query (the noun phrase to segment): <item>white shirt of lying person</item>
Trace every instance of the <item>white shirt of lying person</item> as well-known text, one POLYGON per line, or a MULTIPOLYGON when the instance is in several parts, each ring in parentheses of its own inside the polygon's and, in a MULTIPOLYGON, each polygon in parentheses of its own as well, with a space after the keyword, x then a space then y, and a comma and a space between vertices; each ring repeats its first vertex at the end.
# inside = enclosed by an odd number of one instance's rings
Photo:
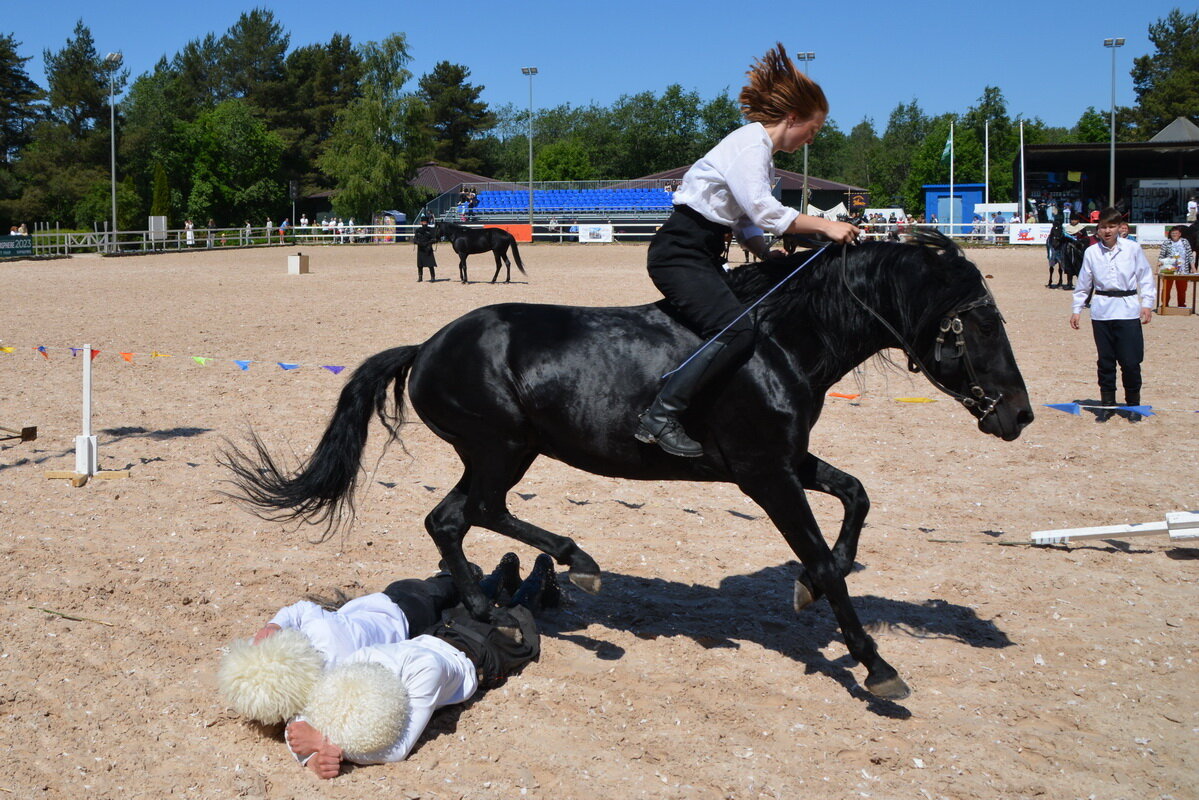
POLYGON ((773 143, 764 126, 756 122, 745 125, 729 134, 688 170, 673 198, 674 204, 687 205, 709 220, 732 228, 741 242, 766 230, 776 236, 782 236, 799 214, 797 210, 785 206, 771 193, 774 182, 773 143))
MULTIPOLYGON (((373 764, 403 761, 418 741, 434 712, 443 706, 464 702, 473 696, 478 687, 477 669, 462 651, 440 639, 429 635, 420 635, 408 641, 362 648, 343 660, 343 664, 361 662, 381 664, 399 677, 408 692, 410 708, 409 718, 403 735, 390 746, 371 753, 343 753, 343 758, 358 764, 373 764)), ((305 720, 301 714, 296 720, 305 720)))
POLYGON ((329 611, 310 601, 301 601, 280 610, 270 621, 282 628, 296 629, 303 633, 325 657, 326 667, 334 666, 361 648, 407 640, 410 634, 408 621, 402 610, 384 593, 372 593, 351 600, 336 611, 329 611))

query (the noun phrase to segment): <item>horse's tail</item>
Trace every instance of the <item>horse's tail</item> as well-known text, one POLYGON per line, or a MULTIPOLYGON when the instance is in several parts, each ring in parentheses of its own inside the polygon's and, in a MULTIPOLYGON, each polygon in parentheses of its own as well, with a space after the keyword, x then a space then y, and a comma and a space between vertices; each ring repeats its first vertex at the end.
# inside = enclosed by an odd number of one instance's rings
POLYGON ((521 274, 528 275, 523 265, 516 240, 514 236, 511 245, 511 250, 517 266, 521 274))
POLYGON ((406 378, 419 351, 419 346, 405 346, 387 350, 370 357, 357 368, 341 392, 335 411, 316 449, 294 474, 287 474, 270 454, 259 437, 251 431, 252 451, 247 453, 229 444, 219 461, 232 470, 237 491, 231 495, 250 506, 257 515, 273 522, 297 519, 326 526, 324 539, 337 529, 344 518, 343 510, 353 517, 353 495, 361 470, 360 462, 373 412, 389 432, 388 443, 399 439, 399 427, 404 421, 403 395, 406 378), (388 404, 388 388, 393 381, 396 385, 394 403, 388 404))

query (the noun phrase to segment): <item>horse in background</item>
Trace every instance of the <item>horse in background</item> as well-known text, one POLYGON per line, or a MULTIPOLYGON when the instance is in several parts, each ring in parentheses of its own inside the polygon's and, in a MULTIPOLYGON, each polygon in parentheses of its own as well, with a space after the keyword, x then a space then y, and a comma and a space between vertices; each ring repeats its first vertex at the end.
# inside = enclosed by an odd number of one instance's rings
POLYGON ((461 283, 468 283, 467 262, 468 255, 491 251, 494 255, 496 267, 491 283, 496 283, 501 266, 506 267, 506 284, 511 281, 511 264, 507 254, 510 247, 518 268, 523 275, 527 275, 521 259, 515 237, 507 231, 499 228, 470 228, 446 221, 438 221, 435 225, 435 234, 438 241, 444 240, 449 242, 460 260, 459 266, 461 283))
POLYGON ((1049 281, 1045 288, 1061 288, 1072 291, 1074 278, 1080 273, 1085 247, 1075 237, 1068 235, 1064 230, 1060 216, 1053 224, 1046 240, 1047 257, 1049 264, 1049 281), (1054 282, 1054 269, 1056 265, 1058 272, 1058 280, 1054 282))

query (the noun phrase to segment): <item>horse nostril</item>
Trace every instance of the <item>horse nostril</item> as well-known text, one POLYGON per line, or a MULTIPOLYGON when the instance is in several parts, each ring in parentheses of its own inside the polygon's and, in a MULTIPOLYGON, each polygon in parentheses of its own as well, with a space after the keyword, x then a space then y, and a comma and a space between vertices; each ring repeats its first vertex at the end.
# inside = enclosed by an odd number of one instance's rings
POLYGON ((1034 415, 1032 409, 1023 409, 1018 412, 1016 419, 1017 423, 1020 427, 1024 427, 1032 423, 1034 419, 1034 415))

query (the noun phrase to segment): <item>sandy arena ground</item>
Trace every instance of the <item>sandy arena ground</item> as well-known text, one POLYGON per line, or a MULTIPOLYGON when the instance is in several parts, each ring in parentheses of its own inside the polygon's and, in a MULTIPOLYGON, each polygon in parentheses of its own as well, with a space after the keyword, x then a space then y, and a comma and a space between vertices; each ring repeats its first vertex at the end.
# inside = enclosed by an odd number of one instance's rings
MULTIPOLYGON (((872 364, 837 388, 864 394, 858 403, 831 399, 813 438, 815 453, 863 479, 874 502, 850 591, 883 653, 914 689, 902 704, 875 701, 857 686, 866 673, 849 659, 826 603, 792 612, 792 556, 763 513, 731 486, 605 480, 541 459, 510 498, 517 515, 577 539, 605 570, 601 596, 570 590, 568 607, 547 619, 542 658, 501 688, 439 715, 406 763, 360 768, 322 785, 295 765, 277 734, 246 725, 222 706, 213 678, 222 647, 308 592, 376 591, 394 578, 432 573, 438 560, 421 520, 460 474, 454 452, 417 423, 405 429, 410 457, 391 449, 359 497, 357 526, 330 541, 254 518, 219 494, 227 475, 215 461, 225 437, 240 442, 251 425, 278 453, 310 453, 345 380, 319 366, 348 365, 387 347, 420 341, 473 307, 500 301, 631 304, 657 299, 644 270, 643 245, 524 246, 529 280, 506 285, 415 282, 414 251, 402 246, 312 248, 312 275, 288 276, 283 249, 0 264, 5 296, 0 361, 0 425, 37 424, 37 442, 0 444, 0 737, 6 749, 0 797, 31 798, 758 798, 1197 798, 1199 550, 1156 537, 1046 549, 1026 546, 1031 530, 1161 520, 1168 511, 1197 508, 1199 318, 1159 316, 1148 327, 1145 402, 1168 409, 1140 423, 1070 416, 1038 405, 1096 397, 1091 334, 1067 329, 1069 294, 1046 289, 1041 248, 971 251, 996 291, 1038 418, 1013 444, 985 436, 954 401, 906 405, 893 398, 938 395, 921 377, 872 364), (44 473, 72 469, 79 422, 81 363, 65 347, 95 345, 95 421, 102 470, 130 469, 132 477, 75 488, 44 473), (261 361, 240 372, 233 359, 261 361)), ((468 554, 488 568, 512 544, 485 530, 467 537, 468 554)), ((813 501, 826 531, 836 532, 840 506, 820 496, 813 501)), ((488 279, 492 270, 477 256, 472 277, 488 279)), ((366 464, 379 454, 377 424, 366 464)))

